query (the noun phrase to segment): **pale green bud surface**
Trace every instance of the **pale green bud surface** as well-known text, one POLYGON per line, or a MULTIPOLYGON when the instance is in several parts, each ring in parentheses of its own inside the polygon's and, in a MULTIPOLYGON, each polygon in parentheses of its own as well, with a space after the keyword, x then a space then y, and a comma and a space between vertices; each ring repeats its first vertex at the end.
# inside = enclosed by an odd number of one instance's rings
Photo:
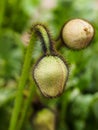
POLYGON ((64 91, 64 87, 67 80, 68 74, 68 70, 67 66, 63 61, 62 59, 57 56, 46 56, 44 57, 39 61, 35 67, 34 72, 34 78, 37 84, 40 89, 40 90, 44 96, 49 97, 55 97, 59 95, 64 91))

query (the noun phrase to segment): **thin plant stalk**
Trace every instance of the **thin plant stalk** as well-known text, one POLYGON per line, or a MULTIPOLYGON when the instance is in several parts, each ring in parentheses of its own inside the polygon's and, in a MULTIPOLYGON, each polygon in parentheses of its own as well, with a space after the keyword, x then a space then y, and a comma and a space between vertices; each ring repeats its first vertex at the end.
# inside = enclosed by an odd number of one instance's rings
MULTIPOLYGON (((42 48, 44 53, 45 53, 44 50, 43 44, 45 46, 45 50, 50 53, 51 49, 50 51, 50 37, 46 29, 43 25, 38 24, 32 28, 32 34, 31 39, 29 45, 27 49, 27 51, 24 63, 23 69, 19 83, 18 89, 15 101, 15 105, 13 111, 10 124, 9 130, 15 130, 16 128, 16 127, 18 120, 20 112, 21 107, 23 100, 23 91, 26 84, 27 78, 28 80, 30 70, 32 55, 32 53, 34 49, 34 42, 36 38, 36 35, 40 36, 38 37, 42 39, 42 45, 43 43, 42 48), (40 33, 41 35, 38 34, 40 33)), ((28 96, 30 96, 27 101, 26 103, 28 105, 26 106, 24 111, 27 111, 27 109, 31 99, 30 99, 33 91, 31 91, 30 95, 28 96)), ((25 117, 25 114, 21 115, 24 117, 21 118, 21 122, 19 128, 21 128, 23 122, 25 117)))
POLYGON ((32 101, 32 97, 34 97, 35 89, 33 88, 35 88, 34 84, 35 86, 34 82, 33 85, 31 82, 30 87, 29 94, 25 102, 24 103, 24 108, 21 114, 20 121, 19 119, 18 128, 17 126, 18 130, 21 130, 23 124, 26 118, 27 112, 28 109, 32 101))
POLYGON ((0 3, 0 33, 1 31, 2 25, 4 17, 4 16, 6 5, 7 0, 1 0, 0 3))
POLYGON ((32 36, 33 35, 31 39, 28 47, 27 50, 24 63, 22 73, 20 79, 18 88, 15 101, 15 105, 13 110, 10 124, 9 130, 15 130, 19 115, 20 112, 23 99, 23 91, 26 84, 26 82, 28 78, 30 69, 30 65, 32 57, 32 54, 34 46, 35 36, 33 32, 32 36))
POLYGON ((70 95, 70 92, 68 91, 66 92, 66 94, 63 95, 62 97, 62 103, 61 103, 61 113, 60 113, 60 126, 61 128, 66 128, 67 126, 66 126, 66 123, 64 122, 66 118, 66 112, 67 112, 67 104, 68 104, 69 96, 70 95), (65 99, 66 99, 66 100, 65 99), (65 101, 64 100, 65 100, 65 101))

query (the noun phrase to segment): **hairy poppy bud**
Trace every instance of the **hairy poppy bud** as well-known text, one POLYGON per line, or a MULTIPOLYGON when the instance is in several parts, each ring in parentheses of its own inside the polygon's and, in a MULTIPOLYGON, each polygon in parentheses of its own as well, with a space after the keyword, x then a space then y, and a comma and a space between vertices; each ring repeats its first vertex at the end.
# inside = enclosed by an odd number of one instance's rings
POLYGON ((51 37, 49 32, 46 27, 40 24, 38 24, 33 27, 33 28, 35 32, 39 37, 41 41, 43 50, 44 53, 42 57, 38 60, 33 69, 33 77, 42 94, 47 97, 52 97, 50 98, 56 97, 62 94, 64 90, 68 77, 69 71, 68 67, 66 63, 63 59, 62 56, 59 56, 53 46, 54 42, 51 37))
POLYGON ((57 56, 53 56, 49 55, 51 56, 46 56, 40 59, 36 65, 35 66, 33 73, 34 78, 39 88, 43 95, 45 95, 47 97, 55 97, 61 94, 64 90, 65 86, 68 76, 68 70, 67 66, 61 58, 57 56))

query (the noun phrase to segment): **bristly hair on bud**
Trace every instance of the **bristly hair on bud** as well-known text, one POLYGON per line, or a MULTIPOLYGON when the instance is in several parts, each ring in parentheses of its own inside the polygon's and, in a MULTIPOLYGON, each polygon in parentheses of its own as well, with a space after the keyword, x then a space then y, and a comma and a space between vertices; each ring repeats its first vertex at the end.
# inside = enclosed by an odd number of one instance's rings
POLYGON ((67 63, 60 57, 58 56, 49 55, 41 57, 35 65, 33 69, 33 77, 37 85, 41 92, 45 97, 52 98, 60 96, 63 92, 64 92, 67 80, 68 80, 69 70, 67 63))
POLYGON ((50 34, 48 30, 44 25, 40 24, 37 24, 33 26, 32 31, 34 31, 37 36, 39 37, 42 44, 42 48, 44 52, 43 56, 39 59, 33 68, 32 74, 35 82, 40 90, 41 92, 45 97, 52 98, 59 96, 64 92, 67 80, 68 80, 69 71, 68 66, 65 60, 63 60, 62 56, 59 56, 55 49, 53 45, 55 41, 53 40, 52 39, 50 34))

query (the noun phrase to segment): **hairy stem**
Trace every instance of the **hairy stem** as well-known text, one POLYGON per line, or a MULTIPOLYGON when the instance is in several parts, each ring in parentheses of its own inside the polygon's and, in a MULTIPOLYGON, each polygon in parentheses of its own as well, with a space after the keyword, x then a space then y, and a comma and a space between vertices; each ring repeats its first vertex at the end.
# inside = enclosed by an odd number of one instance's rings
POLYGON ((44 25, 38 24, 34 26, 33 29, 35 32, 39 37, 41 41, 42 45, 42 47, 44 54, 52 54, 54 51, 53 45, 53 41, 48 30, 44 25))

